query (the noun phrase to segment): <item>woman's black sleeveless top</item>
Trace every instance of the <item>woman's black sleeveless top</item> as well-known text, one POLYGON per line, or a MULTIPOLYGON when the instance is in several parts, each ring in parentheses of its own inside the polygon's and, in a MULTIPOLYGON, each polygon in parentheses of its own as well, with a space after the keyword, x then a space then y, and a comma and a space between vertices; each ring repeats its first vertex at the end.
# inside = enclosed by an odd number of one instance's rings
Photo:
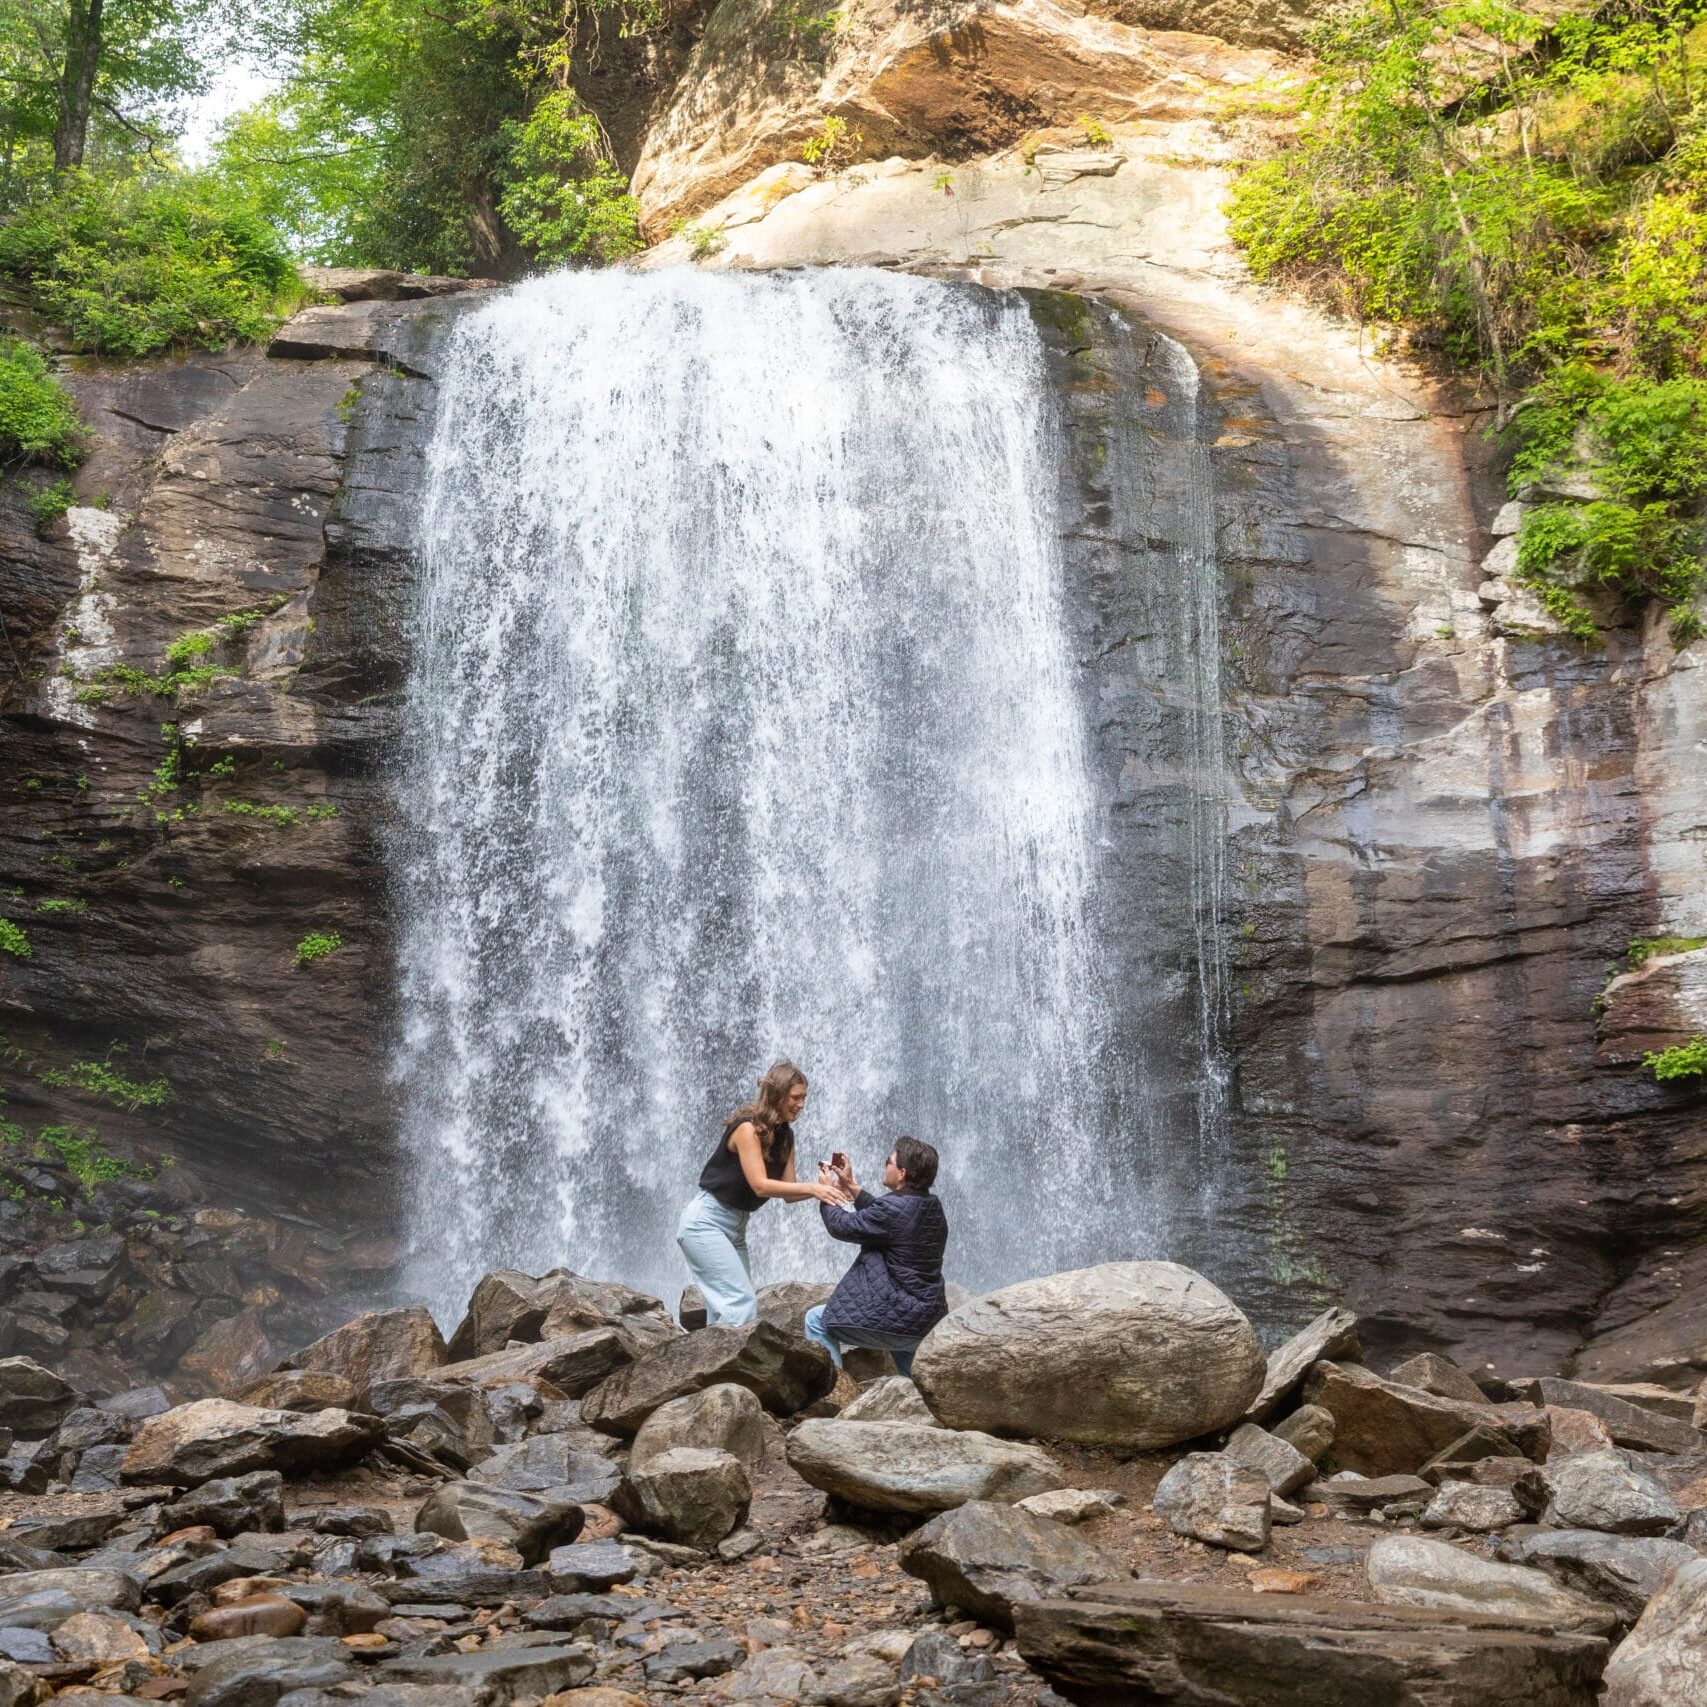
MULTIPOLYGON (((700 1188, 731 1209, 751 1212, 762 1208, 767 1200, 759 1197, 748 1186, 739 1157, 728 1148, 728 1140, 741 1121, 726 1126, 714 1152, 703 1168, 698 1183, 700 1188)), ((790 1123, 776 1127, 772 1151, 766 1158, 766 1175, 777 1180, 783 1176, 794 1148, 794 1135, 790 1123)))

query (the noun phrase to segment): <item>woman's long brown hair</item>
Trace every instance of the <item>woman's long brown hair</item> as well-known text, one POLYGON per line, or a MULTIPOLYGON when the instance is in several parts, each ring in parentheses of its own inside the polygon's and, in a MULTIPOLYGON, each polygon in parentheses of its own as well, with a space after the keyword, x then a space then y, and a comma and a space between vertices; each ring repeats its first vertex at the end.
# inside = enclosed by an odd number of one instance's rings
POLYGON ((795 1086, 807 1084, 806 1076, 787 1060, 774 1063, 758 1081, 758 1098, 729 1115, 727 1127, 731 1129, 743 1123, 752 1123, 767 1161, 774 1158, 777 1128, 784 1123, 780 1112, 784 1101, 795 1086))

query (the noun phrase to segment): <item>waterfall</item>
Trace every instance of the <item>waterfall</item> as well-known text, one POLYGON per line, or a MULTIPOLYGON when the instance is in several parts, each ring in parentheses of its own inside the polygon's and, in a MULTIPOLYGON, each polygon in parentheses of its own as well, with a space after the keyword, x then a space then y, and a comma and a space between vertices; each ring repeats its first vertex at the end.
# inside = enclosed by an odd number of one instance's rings
MULTIPOLYGON (((397 1065, 413 1179, 414 1284, 447 1317, 486 1268, 567 1266, 670 1296, 685 1278, 672 1230, 722 1124, 770 1060, 787 1054, 811 1077, 811 1103, 799 1127, 803 1176, 836 1147, 873 1183, 897 1134, 936 1143, 955 1236, 949 1274, 976 1288, 1085 1261, 1150 1253, 1139 1149, 1121 1139, 1106 984, 1096 949, 1098 836, 1085 721, 1061 607, 1052 415, 1040 340, 1019 298, 854 268, 781 275, 572 273, 532 280, 459 317, 449 335, 423 504, 398 862, 403 1036, 397 1065)), ((850 1255, 825 1237, 813 1206, 769 1205, 752 1227, 757 1279, 833 1276, 850 1255)))

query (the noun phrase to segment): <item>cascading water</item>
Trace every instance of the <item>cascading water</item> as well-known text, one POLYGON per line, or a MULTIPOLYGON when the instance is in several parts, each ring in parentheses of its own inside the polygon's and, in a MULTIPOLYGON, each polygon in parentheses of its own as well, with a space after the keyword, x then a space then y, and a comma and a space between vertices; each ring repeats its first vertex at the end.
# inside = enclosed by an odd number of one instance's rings
MULTIPOLYGON (((812 1077, 812 1102, 799 1128, 804 1172, 838 1146, 869 1179, 902 1131, 937 1143, 956 1235, 949 1273, 975 1287, 1108 1256, 1151 1254, 1139 1160, 1122 1143, 1103 971, 1096 952, 1097 808, 1061 603, 1050 407, 1040 340, 1020 300, 864 269, 754 277, 683 272, 560 275, 528 283, 459 318, 450 335, 424 502, 401 863, 405 1121, 414 1167, 417 1289, 448 1316, 486 1268, 567 1266, 671 1296, 684 1277, 672 1229, 721 1124, 771 1059, 788 1054, 812 1077)), ((758 1279, 834 1274, 846 1262, 809 1207, 770 1206, 753 1229, 758 1279)))

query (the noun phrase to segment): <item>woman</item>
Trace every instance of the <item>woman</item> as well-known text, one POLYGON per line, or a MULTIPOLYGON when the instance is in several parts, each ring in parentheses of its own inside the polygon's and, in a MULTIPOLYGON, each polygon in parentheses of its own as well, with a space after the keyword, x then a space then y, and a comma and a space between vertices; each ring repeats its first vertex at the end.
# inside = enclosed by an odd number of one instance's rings
POLYGON ((678 1244, 705 1299, 708 1324, 746 1324, 757 1319, 757 1303, 752 1281, 745 1236, 749 1216, 772 1198, 840 1205, 846 1197, 834 1180, 800 1182, 796 1176, 792 1123, 806 1106, 808 1087, 805 1075, 785 1060, 770 1067, 758 1083, 758 1099, 732 1114, 699 1179, 699 1191, 684 1210, 678 1229, 678 1244))

